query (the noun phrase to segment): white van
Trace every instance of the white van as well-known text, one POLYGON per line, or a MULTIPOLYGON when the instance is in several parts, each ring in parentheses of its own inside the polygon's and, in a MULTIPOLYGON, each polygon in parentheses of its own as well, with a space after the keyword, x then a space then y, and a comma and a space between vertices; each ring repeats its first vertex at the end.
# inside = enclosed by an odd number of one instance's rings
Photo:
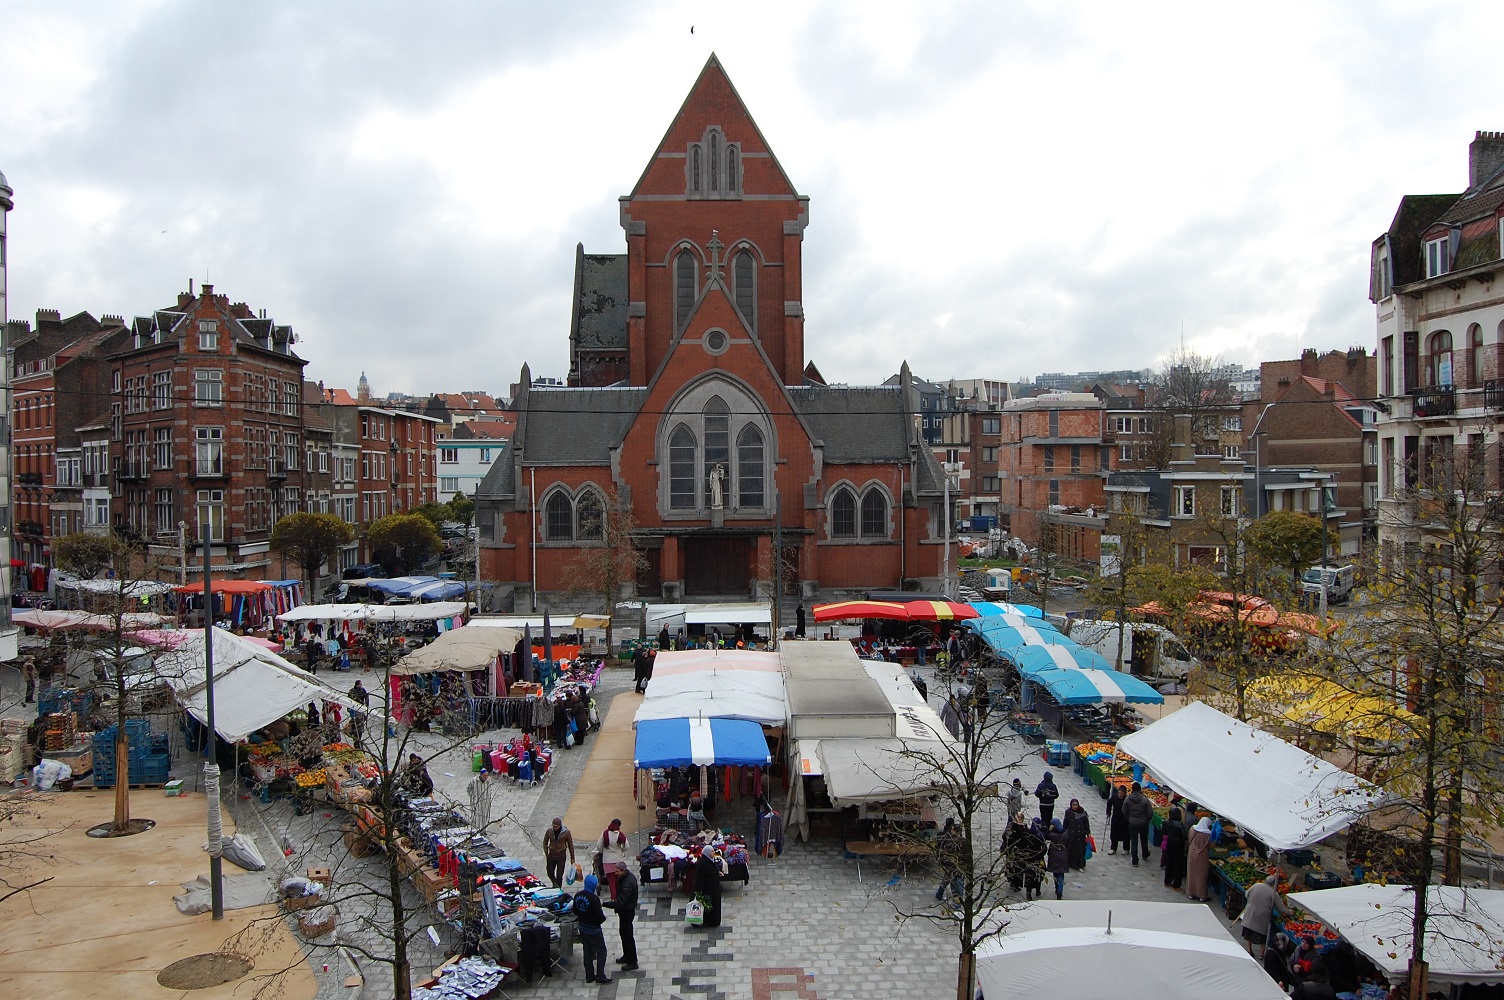
POLYGON ((1113 621, 1073 619, 1068 622, 1069 637, 1103 656, 1111 664, 1116 665, 1121 635, 1123 669, 1151 684, 1165 693, 1181 693, 1190 668, 1199 664, 1170 629, 1156 624, 1139 622, 1129 623, 1125 631, 1123 623, 1113 621))
POLYGON ((1346 602, 1350 597, 1356 585, 1356 566, 1349 564, 1338 566, 1330 565, 1307 568, 1302 577, 1302 589, 1308 602, 1314 605, 1319 604, 1323 578, 1325 574, 1328 604, 1338 604, 1346 602))

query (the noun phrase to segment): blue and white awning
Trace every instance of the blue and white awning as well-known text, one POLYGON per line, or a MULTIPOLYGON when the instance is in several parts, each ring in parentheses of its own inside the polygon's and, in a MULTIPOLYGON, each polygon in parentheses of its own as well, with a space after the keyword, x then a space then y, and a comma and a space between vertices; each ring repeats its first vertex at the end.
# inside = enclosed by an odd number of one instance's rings
POLYGON ((1013 615, 1001 615, 969 620, 963 623, 965 627, 981 635, 993 649, 1001 653, 1023 646, 1063 645, 1069 648, 1079 648, 1079 644, 1063 635, 1044 619, 1028 619, 1013 615))
POLYGON ((1017 605, 1007 602, 971 602, 970 606, 977 611, 984 617, 1004 615, 1010 615, 1047 620, 1044 611, 1036 606, 1026 605, 1017 605))
POLYGON ((634 763, 637 768, 670 767, 713 764, 763 766, 772 762, 766 739, 760 724, 745 720, 721 718, 699 719, 640 719, 636 724, 634 763))
POLYGON ((1113 670, 1058 668, 1037 673, 1029 680, 1044 687, 1060 705, 1113 704, 1135 703, 1142 704, 1163 704, 1163 695, 1140 679, 1129 674, 1113 670))

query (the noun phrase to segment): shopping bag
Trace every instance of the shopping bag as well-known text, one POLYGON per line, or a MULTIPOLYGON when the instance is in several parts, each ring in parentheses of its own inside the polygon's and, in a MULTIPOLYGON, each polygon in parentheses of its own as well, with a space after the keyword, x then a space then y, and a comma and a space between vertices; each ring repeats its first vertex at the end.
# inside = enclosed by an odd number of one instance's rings
POLYGON ((575 744, 575 739, 574 735, 572 732, 566 733, 565 742, 566 747, 573 747, 575 744))
POLYGON ((1085 843, 1084 848, 1084 855, 1085 859, 1090 860, 1094 854, 1094 846, 1091 838, 1088 838, 1085 843))
POLYGON ((1087 835, 1086 841, 1090 852, 1094 852, 1098 849, 1093 835, 1087 835))
POLYGON ((704 905, 697 899, 688 902, 685 913, 685 924, 692 926, 702 926, 704 918, 704 905))

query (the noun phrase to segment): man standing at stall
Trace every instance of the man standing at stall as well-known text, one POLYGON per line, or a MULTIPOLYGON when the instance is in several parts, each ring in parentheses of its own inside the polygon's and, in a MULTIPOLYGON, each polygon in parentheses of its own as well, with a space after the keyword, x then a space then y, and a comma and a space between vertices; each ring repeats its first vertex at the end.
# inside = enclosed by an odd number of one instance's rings
POLYGON ((1149 855, 1149 830, 1153 817, 1153 803, 1143 792, 1140 782, 1134 782, 1130 793, 1120 808, 1127 821, 1130 852, 1133 867, 1139 866, 1140 853, 1147 862, 1149 855))
POLYGON ((602 904, 596 892, 598 885, 598 878, 593 873, 585 877, 582 890, 576 894, 572 904, 572 909, 578 921, 579 936, 582 943, 585 983, 610 984, 613 980, 605 976, 606 948, 603 931, 605 917, 602 904))
POLYGON ((566 855, 570 864, 576 864, 574 842, 570 830, 564 826, 561 817, 555 817, 543 838, 543 846, 546 864, 546 874, 555 889, 562 888, 566 855))
POLYGON ((638 963, 633 924, 637 912, 639 897, 639 883, 629 867, 624 867, 618 876, 613 901, 601 905, 616 911, 618 918, 622 955, 617 961, 622 967, 623 973, 638 969, 638 963))

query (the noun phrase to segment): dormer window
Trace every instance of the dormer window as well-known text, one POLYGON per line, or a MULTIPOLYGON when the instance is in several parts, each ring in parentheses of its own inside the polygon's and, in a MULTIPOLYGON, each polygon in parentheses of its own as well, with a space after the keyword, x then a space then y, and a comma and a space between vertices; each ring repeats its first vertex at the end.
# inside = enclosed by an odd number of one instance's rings
POLYGON ((1426 242, 1425 249, 1426 278, 1441 276, 1450 270, 1449 237, 1443 237, 1426 242))

